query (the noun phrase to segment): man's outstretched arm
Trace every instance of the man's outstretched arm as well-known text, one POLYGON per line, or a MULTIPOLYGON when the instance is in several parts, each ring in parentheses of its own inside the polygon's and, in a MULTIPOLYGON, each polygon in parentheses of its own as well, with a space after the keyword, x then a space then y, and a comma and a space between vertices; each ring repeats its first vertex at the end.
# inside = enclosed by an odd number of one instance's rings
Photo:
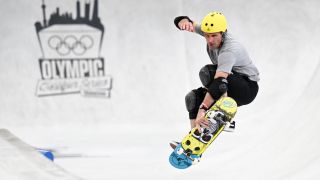
POLYGON ((175 18, 174 23, 178 29, 187 31, 192 32, 194 32, 196 23, 193 21, 187 16, 179 16, 175 18))

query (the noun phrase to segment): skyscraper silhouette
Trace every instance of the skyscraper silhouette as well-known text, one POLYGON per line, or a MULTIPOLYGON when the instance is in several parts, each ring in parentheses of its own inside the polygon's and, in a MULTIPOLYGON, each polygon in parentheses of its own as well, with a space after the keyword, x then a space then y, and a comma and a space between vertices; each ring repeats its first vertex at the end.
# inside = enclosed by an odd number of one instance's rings
POLYGON ((90 19, 90 3, 85 3, 85 19, 89 21, 90 19))
POLYGON ((95 0, 94 3, 93 13, 92 20, 95 21, 98 19, 98 2, 99 1, 95 0))
POLYGON ((43 18, 43 26, 46 27, 47 27, 47 23, 46 14, 45 8, 46 10, 46 4, 45 6, 44 0, 42 0, 42 4, 43 18))
POLYGON ((76 11, 77 14, 76 19, 80 19, 81 18, 80 15, 81 17, 80 6, 80 2, 81 1, 77 0, 76 11))

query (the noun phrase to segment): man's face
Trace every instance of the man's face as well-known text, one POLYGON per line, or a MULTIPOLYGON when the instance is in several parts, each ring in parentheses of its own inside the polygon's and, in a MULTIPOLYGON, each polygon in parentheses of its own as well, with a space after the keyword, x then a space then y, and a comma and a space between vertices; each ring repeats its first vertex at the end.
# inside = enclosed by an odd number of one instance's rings
POLYGON ((222 40, 222 33, 218 32, 219 33, 205 33, 204 36, 206 40, 209 47, 209 49, 216 49, 220 47, 222 40))

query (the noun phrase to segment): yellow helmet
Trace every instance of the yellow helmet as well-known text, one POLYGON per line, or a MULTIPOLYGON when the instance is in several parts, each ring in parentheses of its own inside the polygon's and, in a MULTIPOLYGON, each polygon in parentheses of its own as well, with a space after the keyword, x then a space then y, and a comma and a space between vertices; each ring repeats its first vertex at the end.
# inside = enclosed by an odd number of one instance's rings
POLYGON ((218 12, 212 12, 208 14, 203 18, 203 19, 201 23, 201 30, 206 33, 207 33, 226 32, 227 28, 227 22, 225 17, 222 13, 218 12))

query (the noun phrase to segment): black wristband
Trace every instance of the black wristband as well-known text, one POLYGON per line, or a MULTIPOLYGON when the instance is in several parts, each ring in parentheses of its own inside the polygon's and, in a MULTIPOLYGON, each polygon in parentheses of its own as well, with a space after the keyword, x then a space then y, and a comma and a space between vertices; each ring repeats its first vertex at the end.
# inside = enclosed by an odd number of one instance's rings
POLYGON ((210 108, 203 103, 201 104, 199 109, 202 109, 206 111, 210 108))
POLYGON ((179 16, 174 19, 174 23, 177 28, 181 30, 179 26, 178 27, 179 22, 183 19, 187 19, 189 22, 193 23, 193 21, 187 16, 179 16))

